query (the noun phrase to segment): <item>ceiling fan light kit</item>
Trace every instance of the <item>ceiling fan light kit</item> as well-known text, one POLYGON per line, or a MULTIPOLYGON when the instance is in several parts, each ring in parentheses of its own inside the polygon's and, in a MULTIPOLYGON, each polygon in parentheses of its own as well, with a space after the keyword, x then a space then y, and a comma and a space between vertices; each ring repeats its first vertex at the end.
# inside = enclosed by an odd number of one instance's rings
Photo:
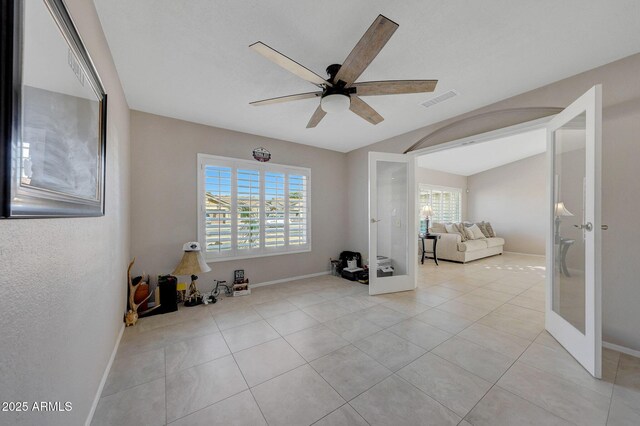
POLYGON ((349 110, 375 126, 385 119, 359 97, 369 96, 433 92, 438 80, 400 80, 355 82, 383 48, 400 25, 383 16, 379 15, 350 53, 343 63, 329 65, 326 70, 329 77, 325 79, 297 62, 259 41, 249 46, 254 51, 299 77, 317 86, 321 91, 291 95, 251 102, 252 106, 260 106, 311 98, 320 97, 320 103, 307 125, 307 129, 315 127, 327 113, 336 113, 349 110))
POLYGON ((350 108, 351 101, 349 95, 336 93, 334 94, 330 94, 322 97, 320 105, 323 111, 327 113, 334 113, 346 111, 350 108))

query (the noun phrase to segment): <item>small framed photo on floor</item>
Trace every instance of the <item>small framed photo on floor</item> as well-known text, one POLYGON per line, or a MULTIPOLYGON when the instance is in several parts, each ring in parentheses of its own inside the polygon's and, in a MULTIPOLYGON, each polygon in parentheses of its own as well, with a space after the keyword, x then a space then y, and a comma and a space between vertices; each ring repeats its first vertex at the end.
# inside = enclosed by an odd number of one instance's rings
POLYGON ((63 0, 3 0, 0 5, 0 133, 0 218, 15 218, 104 216, 106 149, 107 95, 89 54, 75 26, 63 0))

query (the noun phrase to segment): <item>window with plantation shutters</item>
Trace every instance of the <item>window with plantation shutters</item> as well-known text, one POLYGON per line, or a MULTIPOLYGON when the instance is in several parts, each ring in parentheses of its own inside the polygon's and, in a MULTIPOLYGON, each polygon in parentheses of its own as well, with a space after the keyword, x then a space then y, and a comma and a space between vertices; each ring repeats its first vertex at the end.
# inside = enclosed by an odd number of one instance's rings
MULTIPOLYGON (((457 188, 451 188, 439 187, 420 184, 420 209, 429 204, 434 211, 430 218, 431 222, 450 223, 458 223, 462 221, 461 207, 462 190, 457 188)), ((421 232, 425 231, 426 224, 421 217, 421 232)))
POLYGON ((199 154, 198 159, 198 232, 205 258, 210 261, 238 258, 245 258, 306 251, 310 251, 310 169, 199 154))

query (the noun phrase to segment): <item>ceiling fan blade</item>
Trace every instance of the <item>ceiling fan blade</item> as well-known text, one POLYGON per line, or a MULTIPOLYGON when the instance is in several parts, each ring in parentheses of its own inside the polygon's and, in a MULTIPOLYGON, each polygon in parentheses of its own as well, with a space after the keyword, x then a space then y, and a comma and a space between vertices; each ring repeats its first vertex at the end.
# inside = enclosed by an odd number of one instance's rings
POLYGON ((322 92, 318 91, 319 92, 311 92, 298 94, 279 97, 267 99, 251 102, 250 105, 256 106, 260 106, 273 104, 286 102, 305 99, 313 98, 321 96, 322 92))
POLYGON ((336 82, 342 80, 348 86, 351 86, 378 54, 399 26, 398 24, 381 15, 379 15, 353 49, 345 60, 333 81, 336 82))
POLYGON ((351 86, 356 88, 356 92, 358 96, 368 96, 383 95, 404 94, 430 92, 434 92, 438 80, 390 80, 388 81, 376 81, 355 83, 351 86))
POLYGON ((259 41, 252 44, 249 47, 266 58, 299 77, 312 83, 318 85, 323 85, 332 86, 332 84, 323 78, 307 68, 286 56, 259 41))
POLYGON ((359 116, 372 124, 376 125, 385 119, 379 114, 370 106, 356 95, 350 95, 351 101, 350 106, 350 110, 359 116))
POLYGON ((326 112, 322 109, 320 105, 319 105, 312 116, 306 127, 309 128, 313 128, 317 126, 319 122, 323 119, 326 114, 326 112))

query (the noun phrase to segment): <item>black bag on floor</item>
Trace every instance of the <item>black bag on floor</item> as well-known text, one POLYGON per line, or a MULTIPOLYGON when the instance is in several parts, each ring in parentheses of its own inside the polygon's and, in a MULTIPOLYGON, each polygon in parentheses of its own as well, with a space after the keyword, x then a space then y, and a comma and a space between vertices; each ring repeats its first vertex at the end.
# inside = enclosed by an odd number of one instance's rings
POLYGON ((359 252, 347 251, 342 251, 339 257, 340 263, 338 267, 338 272, 342 273, 342 269, 347 268, 347 261, 355 259, 357 263, 357 267, 362 268, 362 257, 359 252))

